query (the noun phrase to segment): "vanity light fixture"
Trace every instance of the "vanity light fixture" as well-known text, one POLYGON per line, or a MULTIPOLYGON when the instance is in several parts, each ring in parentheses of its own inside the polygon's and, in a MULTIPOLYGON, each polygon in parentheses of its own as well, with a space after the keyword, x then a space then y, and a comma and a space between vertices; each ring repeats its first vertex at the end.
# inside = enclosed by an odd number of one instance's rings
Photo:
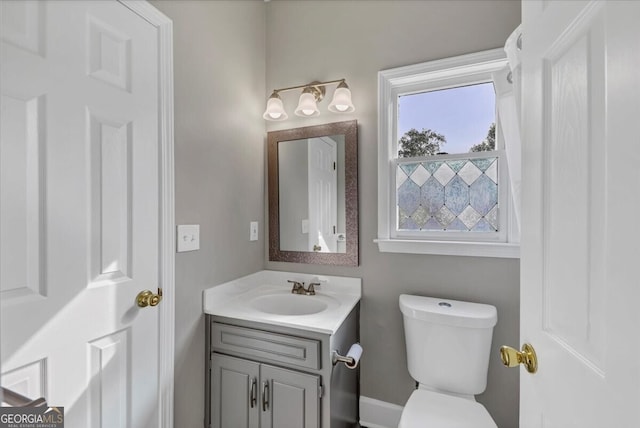
POLYGON ((356 110, 351 100, 351 93, 345 79, 323 82, 319 82, 315 81, 308 84, 279 89, 274 90, 267 102, 266 110, 263 115, 263 119, 271 121, 280 121, 285 120, 289 117, 285 111, 281 97, 278 93, 298 89, 303 89, 299 99, 298 105, 294 112, 297 116, 306 117, 314 117, 320 114, 317 105, 324 97, 327 85, 338 83, 332 100, 328 107, 329 111, 336 113, 349 113, 356 110))

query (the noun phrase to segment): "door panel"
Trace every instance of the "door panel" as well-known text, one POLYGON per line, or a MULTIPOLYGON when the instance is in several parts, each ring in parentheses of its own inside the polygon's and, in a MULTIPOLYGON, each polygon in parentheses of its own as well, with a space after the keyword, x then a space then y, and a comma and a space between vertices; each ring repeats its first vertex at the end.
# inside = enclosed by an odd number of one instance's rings
POLYGON ((159 277, 158 29, 117 1, 1 2, 2 36, 0 172, 1 199, 0 246, 2 318, 2 384, 8 386, 19 371, 28 377, 17 384, 39 386, 51 405, 64 406, 68 426, 109 427, 158 427, 158 308, 137 308, 136 294, 145 289, 157 290, 159 277), (38 366, 39 370, 20 369, 38 366))
POLYGON ((640 363, 627 357, 640 351, 637 341, 631 340, 640 321, 635 305, 640 297, 640 289, 628 285, 637 281, 633 258, 640 233, 634 213, 640 208, 640 194, 634 190, 639 182, 637 140, 640 109, 640 78, 636 70, 640 65, 640 3, 619 1, 523 1, 523 208, 521 268, 521 340, 532 344, 538 353, 539 367, 537 374, 521 373, 520 427, 640 427, 639 401, 640 363))

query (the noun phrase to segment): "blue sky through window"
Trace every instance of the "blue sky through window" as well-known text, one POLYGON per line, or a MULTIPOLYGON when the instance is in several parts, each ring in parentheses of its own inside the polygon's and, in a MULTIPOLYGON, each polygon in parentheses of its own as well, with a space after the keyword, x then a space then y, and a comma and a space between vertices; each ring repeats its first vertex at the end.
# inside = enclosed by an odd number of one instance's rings
POLYGON ((484 140, 490 125, 495 121, 495 95, 493 83, 486 83, 402 96, 398 98, 398 141, 409 129, 414 128, 420 131, 424 128, 432 130, 446 137, 447 143, 441 147, 441 151, 452 154, 457 153, 467 153, 473 145, 477 144, 484 140))

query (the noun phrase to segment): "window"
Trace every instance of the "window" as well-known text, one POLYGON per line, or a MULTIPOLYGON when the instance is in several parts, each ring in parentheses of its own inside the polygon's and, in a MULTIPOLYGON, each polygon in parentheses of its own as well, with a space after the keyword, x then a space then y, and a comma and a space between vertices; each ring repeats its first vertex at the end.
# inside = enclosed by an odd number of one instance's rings
POLYGON ((508 173, 493 80, 494 74, 508 65, 502 49, 473 54, 379 72, 379 226, 377 242, 381 251, 502 257, 518 257, 517 232, 512 220, 508 173))

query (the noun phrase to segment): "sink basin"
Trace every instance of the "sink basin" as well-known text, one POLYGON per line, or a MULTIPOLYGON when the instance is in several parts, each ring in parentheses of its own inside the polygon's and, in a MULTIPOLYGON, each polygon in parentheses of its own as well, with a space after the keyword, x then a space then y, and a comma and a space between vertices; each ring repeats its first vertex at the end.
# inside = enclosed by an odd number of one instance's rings
POLYGON ((203 294, 203 308, 205 313, 226 322, 235 319, 252 322, 332 335, 336 333, 353 309, 357 306, 361 296, 361 279, 355 278, 324 276, 319 277, 308 274, 264 270, 208 289, 203 294), (287 281, 292 279, 308 284, 322 278, 322 285, 316 288, 316 296, 296 295, 291 293, 292 287, 287 281))
POLYGON ((265 313, 281 315, 295 316, 316 314, 325 310, 332 305, 332 298, 325 296, 312 296, 289 294, 276 293, 257 297, 251 300, 250 305, 252 308, 265 313))

